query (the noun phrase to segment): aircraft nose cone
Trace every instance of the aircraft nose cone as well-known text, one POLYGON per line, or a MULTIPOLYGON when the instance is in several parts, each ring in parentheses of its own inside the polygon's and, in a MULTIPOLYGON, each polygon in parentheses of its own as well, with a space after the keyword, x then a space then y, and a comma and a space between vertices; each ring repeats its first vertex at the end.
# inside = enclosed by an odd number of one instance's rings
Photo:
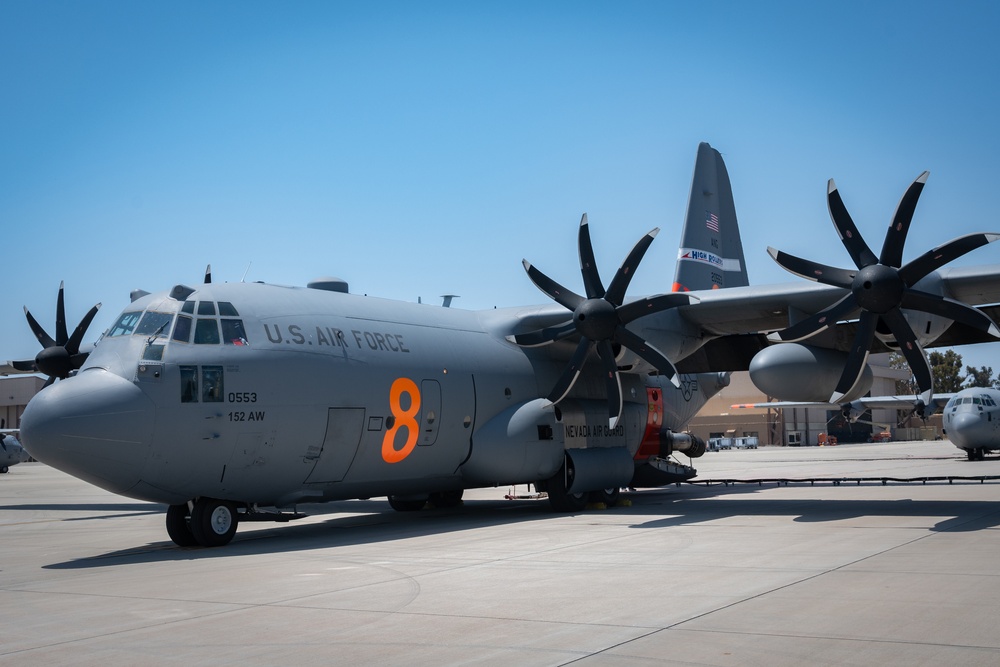
POLYGON ((983 430, 983 419, 978 412, 960 412, 951 416, 950 423, 947 429, 948 438, 957 446, 965 448, 980 446, 975 443, 978 439, 979 432, 983 430))
POLYGON ((115 493, 123 493, 136 484, 151 446, 155 412, 153 403, 136 385, 114 374, 98 369, 92 369, 53 384, 31 399, 22 417, 21 426, 22 444, 35 459, 115 493))

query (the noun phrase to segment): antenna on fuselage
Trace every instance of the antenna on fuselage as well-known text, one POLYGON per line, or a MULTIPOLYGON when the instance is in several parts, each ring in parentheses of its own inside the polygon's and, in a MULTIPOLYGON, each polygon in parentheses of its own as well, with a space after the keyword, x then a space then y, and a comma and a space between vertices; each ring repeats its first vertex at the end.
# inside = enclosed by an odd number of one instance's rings
POLYGON ((248 263, 248 266, 243 275, 241 279, 241 283, 244 282, 247 275, 252 265, 252 261, 248 263))

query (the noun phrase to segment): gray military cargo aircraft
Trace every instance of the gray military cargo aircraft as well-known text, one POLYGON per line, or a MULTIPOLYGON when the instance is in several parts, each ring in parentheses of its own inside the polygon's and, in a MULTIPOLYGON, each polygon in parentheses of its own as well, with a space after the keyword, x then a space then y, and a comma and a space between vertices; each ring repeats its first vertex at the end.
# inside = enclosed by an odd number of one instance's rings
MULTIPOLYGON (((357 296, 339 279, 318 280, 303 288, 254 283, 179 285, 158 294, 138 293, 79 366, 80 350, 49 351, 62 339, 79 346, 79 336, 38 337, 60 366, 47 370, 46 359, 36 358, 34 368, 60 378, 31 399, 21 421, 22 439, 33 457, 115 493, 168 505, 167 532, 177 545, 219 546, 230 542, 240 521, 287 520, 296 504, 386 495, 398 511, 457 503, 466 488, 530 483, 546 493, 555 510, 578 511, 591 499, 613 502, 621 486, 656 486, 691 477, 693 469, 671 462, 675 451, 699 457, 706 445, 681 430, 707 399, 728 382, 728 371, 746 369, 757 355, 768 354, 774 380, 814 391, 817 377, 826 378, 824 393, 863 394, 863 371, 869 351, 900 346, 912 366, 927 365, 920 346, 982 341, 995 331, 989 316, 968 305, 1000 302, 1000 269, 941 269, 947 261, 997 238, 986 233, 962 237, 901 267, 902 245, 924 175, 906 192, 879 258, 868 250, 831 186, 831 216, 859 271, 844 271, 773 252, 782 265, 824 285, 749 286, 728 173, 717 150, 700 145, 672 293, 628 299, 628 283, 658 230, 642 237, 605 288, 596 264, 586 215, 577 234, 584 293, 573 292, 525 261, 527 275, 555 304, 473 312, 357 296), (810 345, 785 343, 815 333, 810 345), (800 350, 817 351, 805 364, 800 350)), ((930 375, 914 370, 928 396, 930 375)))
POLYGON ((10 467, 19 463, 25 462, 29 460, 29 456, 16 437, 17 429, 6 429, 5 420, 0 420, 0 474, 4 474, 8 472, 10 467))

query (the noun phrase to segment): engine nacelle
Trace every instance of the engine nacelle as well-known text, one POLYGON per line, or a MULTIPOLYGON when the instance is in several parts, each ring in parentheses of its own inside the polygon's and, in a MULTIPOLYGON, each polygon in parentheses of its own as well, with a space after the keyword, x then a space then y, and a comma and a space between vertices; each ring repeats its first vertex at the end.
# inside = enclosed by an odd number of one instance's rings
MULTIPOLYGON (((823 402, 828 401, 834 392, 847 362, 848 353, 796 343, 780 343, 766 348, 757 353, 750 363, 749 369, 751 380, 758 389, 770 397, 786 401, 823 402)), ((855 397, 863 395, 871 388, 873 380, 871 368, 866 365, 854 393, 855 397)))

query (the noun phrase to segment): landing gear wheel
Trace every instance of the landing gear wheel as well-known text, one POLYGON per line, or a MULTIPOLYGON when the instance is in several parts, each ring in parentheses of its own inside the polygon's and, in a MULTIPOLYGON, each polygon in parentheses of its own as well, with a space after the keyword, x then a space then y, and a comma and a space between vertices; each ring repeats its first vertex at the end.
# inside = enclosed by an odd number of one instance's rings
POLYGON ((578 512, 584 509, 588 501, 589 494, 585 492, 581 493, 569 493, 567 489, 571 487, 574 479, 574 469, 568 457, 560 469, 551 479, 547 480, 546 488, 551 506, 557 512, 578 512))
POLYGON ((589 495, 589 502, 596 504, 603 504, 608 507, 612 507, 616 506, 620 498, 621 489, 617 487, 591 492, 589 495))
POLYGON ((427 504, 428 497, 417 498, 405 496, 395 496, 389 495, 388 502, 393 509, 400 512, 411 512, 421 510, 427 504))
POLYGON ((455 507, 461 504, 464 490, 458 490, 431 493, 429 500, 436 508, 448 508, 455 507))
POLYGON ((191 532, 198 544, 205 547, 212 547, 223 546, 229 543, 235 534, 237 528, 238 518, 235 505, 228 501, 202 497, 196 500, 191 511, 190 526, 191 532))
POLYGON ((166 529, 169 536, 176 545, 182 547, 198 546, 198 542, 191 531, 190 522, 190 512, 186 503, 184 504, 169 506, 166 513, 166 529))
POLYGON ((4 474, 8 472, 10 468, 6 465, 2 465, 4 466, 0 466, 0 474, 4 474))

